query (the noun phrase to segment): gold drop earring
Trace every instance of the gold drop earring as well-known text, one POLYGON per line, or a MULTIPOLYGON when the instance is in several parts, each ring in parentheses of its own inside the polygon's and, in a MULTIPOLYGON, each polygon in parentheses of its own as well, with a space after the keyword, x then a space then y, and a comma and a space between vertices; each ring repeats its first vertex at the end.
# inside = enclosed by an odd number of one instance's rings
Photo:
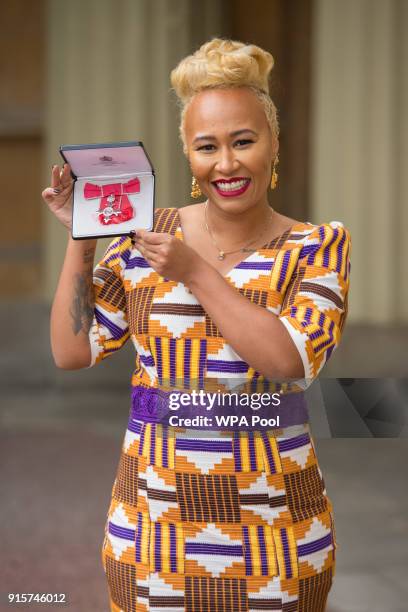
POLYGON ((278 155, 277 155, 274 162, 271 180, 271 185, 270 183, 271 189, 275 189, 277 185, 278 179, 278 173, 277 173, 275 168, 276 166, 279 162, 278 155))
POLYGON ((192 178, 191 191, 191 197, 194 198, 198 198, 203 195, 202 194, 201 190, 198 183, 197 179, 193 176, 192 178))

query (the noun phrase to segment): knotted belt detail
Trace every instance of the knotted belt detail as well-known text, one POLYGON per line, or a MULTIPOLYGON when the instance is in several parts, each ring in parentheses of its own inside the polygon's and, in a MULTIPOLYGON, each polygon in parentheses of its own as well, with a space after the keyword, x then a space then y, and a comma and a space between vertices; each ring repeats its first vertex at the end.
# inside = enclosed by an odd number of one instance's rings
POLYGON ((134 420, 171 426, 190 427, 194 429, 217 430, 253 430, 258 429, 262 430, 287 427, 307 423, 309 419, 305 392, 296 392, 280 394, 280 405, 268 405, 256 410, 250 407, 237 404, 233 405, 225 405, 215 402, 212 408, 207 411, 205 405, 182 405, 176 410, 170 409, 170 395, 174 398, 176 394, 184 393, 177 390, 169 392, 159 389, 140 386, 133 386, 131 396, 130 422, 134 420), (199 416, 207 416, 211 421, 204 422, 188 425, 169 422, 169 418, 175 415, 179 418, 193 418, 199 416), (275 419, 279 416, 277 427, 262 422, 252 425, 252 415, 257 415, 262 419, 275 419), (226 424, 225 417, 233 415, 239 418, 235 423, 226 424), (215 419, 216 415, 224 417, 221 423, 215 419), (246 417, 248 425, 244 423, 240 417, 246 417))

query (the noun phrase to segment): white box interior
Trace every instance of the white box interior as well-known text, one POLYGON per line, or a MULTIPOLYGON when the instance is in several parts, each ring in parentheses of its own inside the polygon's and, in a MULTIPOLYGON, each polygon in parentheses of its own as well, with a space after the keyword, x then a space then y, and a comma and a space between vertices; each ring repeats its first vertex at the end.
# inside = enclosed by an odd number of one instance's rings
POLYGON ((135 229, 144 229, 151 230, 153 226, 154 175, 149 172, 144 174, 133 174, 109 177, 81 177, 76 180, 74 186, 74 204, 72 226, 74 237, 99 236, 97 235, 112 236, 126 234, 135 229), (133 209, 133 218, 119 223, 103 224, 99 220, 101 197, 86 199, 84 195, 84 187, 87 182, 101 186, 114 183, 125 183, 134 178, 138 178, 140 183, 140 189, 139 193, 126 194, 133 209))

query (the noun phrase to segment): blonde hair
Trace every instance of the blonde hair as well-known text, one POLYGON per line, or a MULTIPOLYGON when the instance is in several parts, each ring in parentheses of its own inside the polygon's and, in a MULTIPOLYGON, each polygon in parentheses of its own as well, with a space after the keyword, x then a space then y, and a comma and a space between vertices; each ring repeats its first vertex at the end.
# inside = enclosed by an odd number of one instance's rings
POLYGON ((196 94, 206 89, 240 87, 246 87, 252 90, 262 103, 272 135, 278 138, 279 132, 279 127, 276 107, 269 95, 269 76, 274 64, 273 56, 268 52, 255 45, 226 39, 214 38, 200 47, 195 53, 184 58, 171 73, 171 83, 181 105, 180 136, 183 143, 184 152, 188 153, 185 138, 185 116, 189 103, 196 94))

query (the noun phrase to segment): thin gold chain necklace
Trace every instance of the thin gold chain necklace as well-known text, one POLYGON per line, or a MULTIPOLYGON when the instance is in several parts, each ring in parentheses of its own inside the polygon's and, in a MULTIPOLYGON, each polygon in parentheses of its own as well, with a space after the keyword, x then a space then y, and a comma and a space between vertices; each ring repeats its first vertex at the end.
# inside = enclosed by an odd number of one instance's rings
POLYGON ((274 210, 271 206, 271 211, 270 215, 269 222, 262 232, 258 236, 247 243, 243 247, 230 251, 225 251, 221 249, 217 244, 208 225, 207 218, 207 213, 208 201, 207 199, 205 206, 204 214, 205 218, 205 223, 206 229, 212 241, 218 252, 217 259, 221 260, 225 259, 225 256, 231 254, 239 252, 245 253, 254 251, 254 249, 247 248, 252 244, 260 239, 269 227, 273 214, 274 210))

